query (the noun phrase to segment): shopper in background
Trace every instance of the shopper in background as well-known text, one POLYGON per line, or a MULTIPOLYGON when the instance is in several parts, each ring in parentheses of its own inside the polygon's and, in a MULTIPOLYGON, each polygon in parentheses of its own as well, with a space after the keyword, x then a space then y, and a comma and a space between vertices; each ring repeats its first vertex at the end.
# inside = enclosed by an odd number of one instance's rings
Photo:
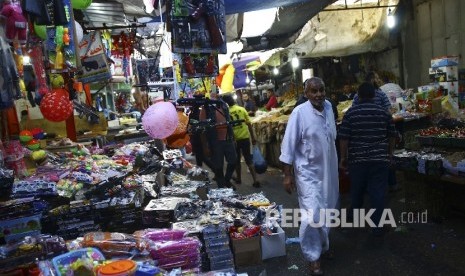
POLYGON ((277 97, 276 97, 273 89, 268 89, 267 91, 267 95, 268 101, 266 105, 265 106, 266 110, 270 111, 273 107, 274 108, 278 107, 278 102, 277 97))
MULTIPOLYGON (((359 103, 353 106, 346 112, 339 130, 340 150, 341 157, 340 162, 340 168, 348 170, 351 183, 351 197, 352 201, 351 210, 362 208, 365 191, 368 191, 372 206, 376 210, 371 218, 374 224, 378 226, 385 203, 385 193, 388 183, 388 177, 390 164, 392 160, 392 156, 395 143, 396 132, 391 114, 374 102, 376 88, 372 83, 366 82, 359 86, 358 95, 359 103)), ((384 229, 374 227, 372 232, 376 235, 381 235, 384 229)))
POLYGON ((285 189, 289 194, 296 190, 302 215, 299 234, 301 247, 305 257, 310 263, 310 270, 312 275, 323 275, 320 260, 321 255, 329 250, 329 229, 325 221, 321 227, 316 227, 315 224, 320 224, 320 211, 335 208, 338 200, 338 184, 337 157, 335 144, 336 134, 336 127, 331 104, 325 98, 325 85, 321 78, 314 77, 306 81, 305 95, 310 100, 298 106, 291 113, 281 147, 280 160, 283 164, 284 179, 283 184, 285 189))
POLYGON ((338 101, 342 101, 353 100, 357 93, 356 91, 353 91, 351 85, 347 84, 345 85, 344 85, 342 93, 339 98, 338 101))
MULTIPOLYGON (((391 107, 391 103, 387 95, 379 88, 384 84, 377 73, 371 70, 366 76, 365 81, 371 83, 375 88, 375 95, 373 100, 375 104, 376 104, 383 108, 389 112, 393 112, 393 109, 391 107)), ((389 191, 398 191, 399 189, 398 184, 397 186, 396 172, 394 168, 389 169, 388 183, 389 191)), ((359 98, 357 94, 354 98, 352 105, 357 105, 359 102, 359 98)))
POLYGON ((251 150, 251 142, 254 146, 256 142, 253 132, 252 127, 249 116, 246 110, 242 107, 237 105, 231 94, 226 94, 222 96, 224 101, 228 104, 231 118, 232 122, 242 120, 243 122, 233 124, 233 131, 236 144, 237 161, 236 166, 236 178, 235 180, 237 184, 241 184, 241 153, 244 158, 245 162, 248 167, 253 179, 253 187, 259 188, 260 185, 256 178, 256 174, 252 158, 251 150))
POLYGON ((207 131, 207 140, 208 140, 211 159, 211 164, 214 170, 216 180, 219 188, 235 188, 230 181, 235 170, 237 158, 232 128, 230 124, 230 117, 228 105, 222 100, 218 96, 217 92, 211 92, 210 96, 212 100, 216 100, 218 102, 214 106, 210 106, 201 110, 200 115, 200 120, 213 119, 215 126, 207 131), (224 171, 224 162, 225 158, 227 162, 226 171, 224 171))
POLYGON ((249 116, 254 116, 255 114, 256 109, 255 105, 253 101, 245 91, 242 95, 242 99, 244 104, 244 106, 243 106, 247 112, 249 116))

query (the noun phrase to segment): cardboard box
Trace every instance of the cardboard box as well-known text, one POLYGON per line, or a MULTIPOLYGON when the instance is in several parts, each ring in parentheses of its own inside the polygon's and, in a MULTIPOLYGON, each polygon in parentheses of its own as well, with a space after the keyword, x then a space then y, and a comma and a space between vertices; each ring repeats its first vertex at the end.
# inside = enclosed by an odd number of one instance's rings
POLYGON ((253 237, 245 239, 231 239, 232 243, 233 251, 235 262, 236 267, 243 267, 247 266, 258 265, 262 263, 261 253, 260 240, 260 236, 255 236, 257 237, 253 237))
POLYGON ((437 57, 432 59, 431 62, 431 67, 433 68, 445 66, 458 66, 459 64, 459 56, 445 56, 441 57, 437 57))
POLYGON ((285 233, 281 227, 278 227, 277 232, 269 236, 261 236, 262 261, 263 260, 286 255, 286 247, 285 242, 286 236, 285 238, 285 233))
POLYGON ((420 86, 418 88, 418 93, 422 93, 426 94, 426 98, 428 98, 428 94, 433 93, 435 93, 439 88, 439 84, 435 83, 433 84, 426 85, 420 86))
POLYGON ((441 67, 431 68, 429 70, 430 81, 433 82, 442 82, 457 81, 459 73, 458 72, 458 66, 445 66, 441 67))
POLYGON ((442 87, 443 92, 443 96, 448 95, 454 98, 458 97, 459 85, 457 81, 453 82, 439 82, 440 87, 442 87))

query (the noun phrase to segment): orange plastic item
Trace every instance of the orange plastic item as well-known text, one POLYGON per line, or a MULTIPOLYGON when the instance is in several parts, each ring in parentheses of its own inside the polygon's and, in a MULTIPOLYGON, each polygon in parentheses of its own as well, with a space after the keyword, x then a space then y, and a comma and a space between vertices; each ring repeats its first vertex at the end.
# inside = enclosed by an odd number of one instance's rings
POLYGON ((134 261, 130 260, 119 260, 110 263, 101 267, 98 271, 98 275, 101 276, 130 276, 135 275, 137 269, 137 265, 134 261))

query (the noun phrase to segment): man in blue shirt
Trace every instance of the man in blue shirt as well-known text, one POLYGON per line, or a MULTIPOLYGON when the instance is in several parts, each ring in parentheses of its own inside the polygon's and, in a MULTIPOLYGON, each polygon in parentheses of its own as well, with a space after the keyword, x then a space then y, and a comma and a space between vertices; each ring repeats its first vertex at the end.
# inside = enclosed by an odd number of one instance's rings
MULTIPOLYGON (((365 76, 365 81, 371 83, 375 88, 375 95, 373 100, 375 104, 376 104, 383 108, 389 112, 391 112, 391 104, 387 96, 380 88, 383 83, 379 76, 376 72, 372 71, 365 76)), ((396 191, 400 188, 397 185, 396 174, 396 170, 393 168, 389 169, 388 184, 390 191, 396 191)), ((359 99, 358 95, 355 95, 353 101, 352 105, 356 105, 359 103, 359 99)))
MULTIPOLYGON (((359 87, 358 94, 360 102, 349 109, 344 116, 339 133, 341 157, 340 163, 340 167, 344 169, 348 168, 351 186, 352 209, 358 209, 363 207, 363 200, 365 191, 368 191, 371 201, 372 206, 375 210, 372 219, 373 223, 378 226, 384 207, 385 190, 388 184, 387 180, 395 142, 396 132, 391 114, 374 102, 375 92, 375 88, 371 83, 365 82, 359 87)), ((382 228, 374 228, 374 234, 382 234, 382 228)))

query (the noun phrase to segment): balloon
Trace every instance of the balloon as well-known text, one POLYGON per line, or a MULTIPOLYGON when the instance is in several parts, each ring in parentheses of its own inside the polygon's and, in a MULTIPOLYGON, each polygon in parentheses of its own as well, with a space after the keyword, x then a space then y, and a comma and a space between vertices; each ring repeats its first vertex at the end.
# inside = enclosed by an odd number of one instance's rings
POLYGON ((73 113, 73 105, 66 94, 59 90, 54 90, 46 94, 43 98, 40 105, 40 109, 45 119, 54 122, 58 122, 63 121, 70 117, 73 113))
POLYGON ((46 27, 45 25, 39 25, 34 22, 34 31, 37 36, 43 40, 47 40, 46 27))
POLYGON ((144 129, 149 136, 156 139, 164 139, 171 135, 176 130, 178 123, 178 117, 176 109, 172 103, 168 102, 159 102, 155 104, 150 106, 145 112, 142 118, 142 124, 144 127, 144 129))
POLYGON ((76 21, 75 22, 75 27, 76 35, 78 43, 82 41, 84 33, 83 30, 82 26, 76 21))
POLYGON ((92 0, 71 0, 71 2, 73 9, 85 9, 89 7, 92 3, 92 0))

